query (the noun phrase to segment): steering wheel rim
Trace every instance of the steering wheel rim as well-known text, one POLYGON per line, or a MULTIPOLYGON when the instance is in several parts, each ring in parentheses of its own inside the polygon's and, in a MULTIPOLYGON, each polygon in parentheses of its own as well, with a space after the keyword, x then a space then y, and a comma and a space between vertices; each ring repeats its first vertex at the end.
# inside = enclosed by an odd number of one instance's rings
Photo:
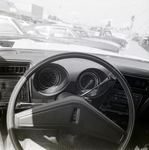
POLYGON ((124 150, 128 144, 129 141, 131 137, 134 126, 135 118, 135 111, 132 94, 130 87, 126 80, 119 70, 117 69, 112 65, 106 61, 100 58, 89 54, 79 53, 65 53, 57 55, 45 59, 34 66, 27 72, 24 74, 18 82, 13 91, 10 98, 7 111, 7 130, 13 145, 16 150, 23 150, 22 146, 21 146, 19 141, 18 141, 15 130, 15 125, 14 121, 15 113, 14 113, 17 96, 18 95, 20 90, 24 84, 37 70, 41 68, 46 64, 59 60, 64 59, 74 58, 78 58, 90 60, 99 64, 100 65, 104 66, 106 68, 117 78, 124 90, 125 91, 128 103, 129 113, 128 111, 129 115, 128 124, 126 132, 127 134, 125 139, 120 145, 118 148, 118 150, 124 150))

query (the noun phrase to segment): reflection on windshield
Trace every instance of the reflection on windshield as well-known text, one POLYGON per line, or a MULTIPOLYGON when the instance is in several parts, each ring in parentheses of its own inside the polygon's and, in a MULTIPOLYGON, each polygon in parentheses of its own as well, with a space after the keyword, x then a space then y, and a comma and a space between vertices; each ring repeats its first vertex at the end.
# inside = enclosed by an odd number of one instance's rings
POLYGON ((149 1, 145 0, 125 0, 111 0, 107 1, 101 0, 70 0, 72 1, 64 0, 60 0, 50 1, 46 0, 42 1, 36 0, 37 1, 31 0, 27 2, 22 0, 18 2, 19 1, 13 0, 8 1, 0 1, 0 32, 1 36, 18 35, 25 36, 23 35, 34 36, 40 38, 52 41, 59 43, 80 45, 107 51, 120 53, 118 54, 123 55, 128 55, 149 59, 149 20, 148 16, 149 10, 149 1))

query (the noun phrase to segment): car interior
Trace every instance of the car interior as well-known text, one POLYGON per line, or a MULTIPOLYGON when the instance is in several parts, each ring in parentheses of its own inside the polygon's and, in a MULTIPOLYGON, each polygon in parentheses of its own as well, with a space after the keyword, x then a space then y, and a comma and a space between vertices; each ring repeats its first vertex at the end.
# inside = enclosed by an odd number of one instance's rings
POLYGON ((108 150, 123 149, 134 150, 137 145, 139 148, 148 147, 149 141, 149 71, 148 62, 131 59, 122 58, 114 56, 107 57, 106 55, 99 54, 71 53, 60 51, 49 51, 18 49, 10 51, 7 47, 0 58, 0 134, 1 132, 0 141, 1 146, 5 149, 13 149, 13 147, 18 150, 30 148, 26 144, 22 145, 22 141, 29 143, 30 147, 46 148, 57 149, 78 149, 83 150, 110 149, 108 150))

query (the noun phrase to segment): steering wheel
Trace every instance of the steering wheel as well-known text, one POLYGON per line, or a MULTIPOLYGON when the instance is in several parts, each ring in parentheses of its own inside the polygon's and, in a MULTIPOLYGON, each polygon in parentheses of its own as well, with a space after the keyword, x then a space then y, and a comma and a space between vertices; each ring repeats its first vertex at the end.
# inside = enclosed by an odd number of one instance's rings
POLYGON ((80 131, 96 137, 99 137, 119 144, 118 150, 124 150, 126 147, 131 137, 134 125, 135 117, 135 112, 133 100, 131 90, 126 80, 119 70, 118 70, 113 66, 104 60, 98 57, 92 55, 81 53, 64 53, 47 58, 34 66, 24 74, 18 82, 14 89, 10 98, 7 113, 7 130, 13 145, 16 150, 23 150, 22 146, 21 146, 16 134, 16 128, 36 128, 45 129, 43 128, 52 129, 56 129, 58 128, 63 129, 67 129, 71 131, 80 131), (70 96, 66 97, 59 101, 55 101, 27 110, 21 112, 15 115, 15 108, 17 96, 20 90, 24 84, 34 73, 45 65, 58 60, 64 59, 68 59, 70 58, 77 58, 86 59, 97 63, 103 66, 111 72, 118 80, 125 91, 128 103, 129 113, 128 111, 129 116, 127 130, 125 131, 111 120, 96 109, 90 104, 81 97, 77 96, 70 96))

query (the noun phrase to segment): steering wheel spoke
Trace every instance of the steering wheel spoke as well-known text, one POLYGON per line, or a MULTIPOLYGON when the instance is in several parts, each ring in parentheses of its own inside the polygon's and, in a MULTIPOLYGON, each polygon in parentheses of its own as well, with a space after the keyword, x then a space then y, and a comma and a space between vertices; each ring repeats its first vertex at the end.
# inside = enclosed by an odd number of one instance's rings
POLYGON ((76 133, 79 133, 86 134, 104 139, 117 143, 121 143, 122 139, 125 137, 126 133, 125 131, 108 118, 92 106, 81 97, 77 96, 69 96, 60 100, 45 104, 25 111, 16 114, 15 117, 15 127, 18 128, 28 128, 49 129, 59 129, 71 131, 76 131, 76 133))

